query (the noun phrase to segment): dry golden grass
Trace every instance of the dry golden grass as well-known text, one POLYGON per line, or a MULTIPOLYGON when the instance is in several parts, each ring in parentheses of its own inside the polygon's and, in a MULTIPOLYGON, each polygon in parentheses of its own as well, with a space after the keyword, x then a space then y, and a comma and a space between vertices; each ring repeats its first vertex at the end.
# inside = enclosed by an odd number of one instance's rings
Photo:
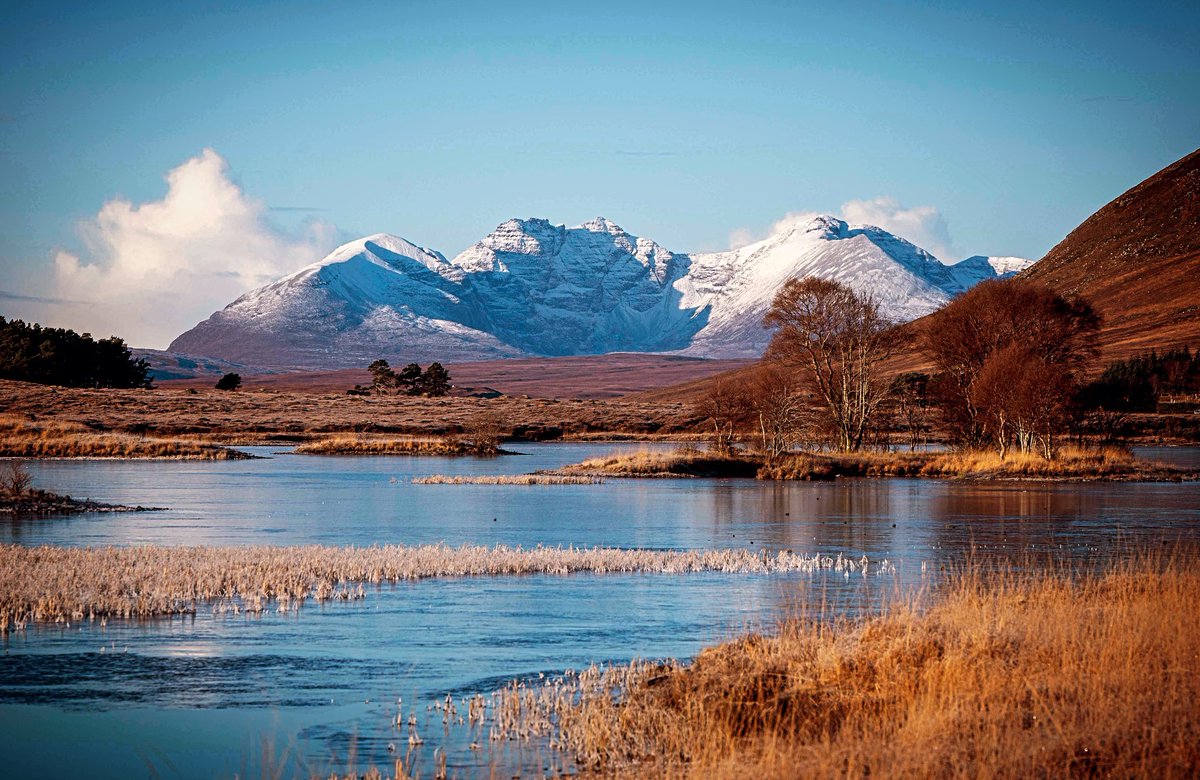
POLYGON ((825 480, 839 477, 923 477, 980 479, 1159 480, 1197 479, 1200 475, 1194 472, 1136 458, 1128 450, 1115 447, 1086 448, 1062 447, 1053 460, 1034 454, 1011 453, 1003 460, 993 451, 923 453, 866 451, 846 454, 796 453, 771 462, 759 453, 746 452, 724 455, 691 447, 684 447, 671 451, 642 451, 594 458, 550 472, 571 475, 602 475, 624 477, 739 477, 754 476, 766 480, 825 480))
POLYGON ((138 436, 124 433, 98 432, 78 423, 51 421, 32 421, 12 415, 0 415, 0 457, 29 458, 149 458, 221 460, 250 457, 238 451, 192 440, 138 436))
POLYGON ((828 479, 839 476, 960 478, 967 479, 1053 479, 1089 480, 1145 480, 1196 479, 1197 473, 1137 458, 1128 450, 1117 447, 1082 448, 1070 446, 1061 448, 1052 460, 1033 453, 1010 452, 1003 460, 994 450, 978 451, 926 453, 867 452, 827 455, 803 454, 792 455, 774 464, 765 464, 759 474, 761 479, 828 479))
POLYGON ((773 635, 751 635, 705 650, 690 664, 636 664, 604 670, 594 668, 572 678, 529 688, 516 683, 500 695, 497 707, 501 737, 545 736, 599 774, 631 777, 758 778, 825 777, 921 777, 944 778, 1111 777, 1188 778, 1200 775, 1200 627, 1195 619, 1200 583, 1193 555, 1164 562, 1145 559, 1095 575, 1075 576, 1062 572, 1022 578, 1012 573, 974 571, 953 577, 929 609, 919 609, 913 601, 893 604, 874 617, 859 622, 799 618, 783 623, 773 635))
POLYGON ((118 547, 91 548, 0 546, 0 632, 38 622, 64 622, 113 617, 138 618, 195 613, 200 603, 211 603, 217 612, 260 612, 271 607, 282 612, 300 607, 306 600, 353 599, 365 597, 363 586, 434 577, 448 577, 591 573, 689 573, 698 572, 753 573, 834 571, 861 575, 894 573, 894 566, 887 561, 798 554, 787 551, 772 553, 737 549, 694 551, 664 551, 599 548, 447 546, 439 544, 418 546, 340 547, 118 547))
POLYGON ((437 474, 424 477, 413 478, 412 483, 426 485, 581 485, 602 484, 604 480, 599 477, 544 474, 496 475, 445 475, 437 474))
POLYGON ((470 443, 448 437, 388 436, 373 436, 358 434, 336 434, 297 445, 294 452, 300 454, 337 455, 397 455, 420 456, 463 456, 480 454, 470 443))
POLYGON ((642 449, 631 453, 623 453, 593 458, 549 472, 566 475, 580 475, 630 477, 755 476, 759 466, 759 459, 749 455, 725 455, 692 447, 681 447, 668 451, 642 449))

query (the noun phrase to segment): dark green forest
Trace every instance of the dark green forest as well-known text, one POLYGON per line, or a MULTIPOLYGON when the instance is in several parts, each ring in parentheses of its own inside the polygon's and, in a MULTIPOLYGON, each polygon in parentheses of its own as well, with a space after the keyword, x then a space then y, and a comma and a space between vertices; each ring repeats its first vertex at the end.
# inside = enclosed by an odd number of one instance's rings
POLYGON ((148 363, 141 359, 134 359, 124 340, 115 336, 96 340, 89 333, 80 334, 70 329, 43 327, 38 324, 28 324, 18 319, 10 320, 0 317, 0 378, 71 387, 114 388, 151 388, 148 363))

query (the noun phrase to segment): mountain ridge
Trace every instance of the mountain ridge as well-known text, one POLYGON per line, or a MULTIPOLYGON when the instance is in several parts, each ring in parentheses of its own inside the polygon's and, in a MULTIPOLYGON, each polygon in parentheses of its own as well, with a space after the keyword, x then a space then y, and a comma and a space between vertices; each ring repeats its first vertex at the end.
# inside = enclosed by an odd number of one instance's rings
POLYGON ((324 369, 358 365, 378 357, 406 361, 499 359, 508 357, 598 354, 623 351, 668 353, 717 358, 757 358, 770 340, 760 323, 777 290, 791 277, 813 275, 835 278, 876 297, 886 314, 902 322, 932 311, 977 281, 1014 272, 1026 260, 972 257, 964 264, 946 265, 921 248, 874 225, 852 225, 829 215, 818 215, 744 248, 712 253, 676 253, 647 238, 635 236, 603 216, 570 228, 542 218, 509 219, 453 259, 392 234, 377 233, 343 244, 321 260, 247 293, 175 339, 168 351, 256 365, 324 369))

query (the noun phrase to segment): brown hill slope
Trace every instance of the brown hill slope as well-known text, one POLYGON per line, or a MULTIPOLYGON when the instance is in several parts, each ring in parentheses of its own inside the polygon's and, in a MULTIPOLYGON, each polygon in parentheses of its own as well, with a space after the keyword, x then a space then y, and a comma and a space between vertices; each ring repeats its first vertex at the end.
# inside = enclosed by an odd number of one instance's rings
POLYGON ((1099 339, 1104 362, 1123 358, 1151 349, 1187 345, 1200 348, 1200 150, 1197 150, 1127 191, 1092 215, 1023 275, 1062 293, 1082 295, 1092 302, 1105 319, 1099 339))

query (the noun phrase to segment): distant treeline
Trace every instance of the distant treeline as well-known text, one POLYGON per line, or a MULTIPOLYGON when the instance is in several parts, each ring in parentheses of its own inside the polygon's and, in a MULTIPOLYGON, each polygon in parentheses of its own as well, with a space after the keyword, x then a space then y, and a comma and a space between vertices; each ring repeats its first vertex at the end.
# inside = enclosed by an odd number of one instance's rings
POLYGON ((1163 396, 1200 394, 1200 352, 1193 353, 1187 346, 1159 353, 1155 351, 1110 364, 1099 378, 1084 388, 1085 405, 1112 411, 1154 411, 1163 396))
POLYGON ((96 341, 89 333, 80 334, 70 329, 44 327, 19 320, 10 320, 0 317, 0 378, 72 387, 119 388, 151 387, 148 363, 134 358, 123 340, 114 336, 96 341))

